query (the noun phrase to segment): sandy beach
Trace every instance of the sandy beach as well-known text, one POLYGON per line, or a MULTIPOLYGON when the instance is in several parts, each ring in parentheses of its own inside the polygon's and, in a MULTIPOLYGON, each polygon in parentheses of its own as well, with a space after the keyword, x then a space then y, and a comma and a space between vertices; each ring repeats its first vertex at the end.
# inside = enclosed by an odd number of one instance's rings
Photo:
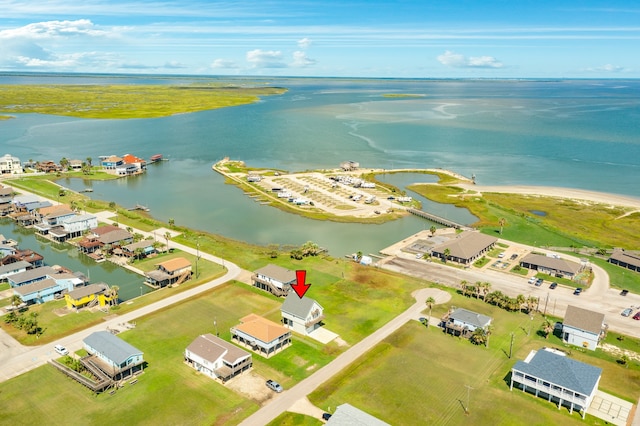
POLYGON ((473 191, 480 193, 503 193, 520 194, 536 196, 556 197, 565 199, 580 200, 610 205, 623 206, 640 209, 640 198, 633 197, 622 195, 605 193, 571 188, 517 185, 513 186, 482 186, 470 184, 458 184, 457 186, 466 190, 473 191))

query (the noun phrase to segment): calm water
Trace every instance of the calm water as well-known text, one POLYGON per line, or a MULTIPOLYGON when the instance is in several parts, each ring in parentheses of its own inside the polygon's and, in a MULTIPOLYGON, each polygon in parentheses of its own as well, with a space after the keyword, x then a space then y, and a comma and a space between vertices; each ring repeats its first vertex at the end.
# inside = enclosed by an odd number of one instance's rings
MULTIPOLYGON (((516 184, 562 186, 640 196, 640 80, 501 81, 363 80, 320 79, 248 79, 239 80, 288 87, 286 95, 263 98, 261 102, 251 105, 157 119, 133 120, 87 120, 34 115, 19 115, 16 120, 0 121, 0 144, 5 152, 23 159, 97 158, 102 155, 131 153, 146 158, 160 152, 171 161, 150 166, 147 175, 115 182, 60 182, 75 189, 95 188, 91 196, 129 206, 139 203, 149 206, 154 217, 255 243, 300 244, 312 239, 336 256, 358 251, 373 252, 432 224, 414 216, 382 225, 359 225, 312 221, 255 203, 236 188, 224 184, 221 177, 210 170, 213 163, 226 156, 259 167, 275 167, 291 171, 336 167, 342 160, 358 160, 363 167, 398 168, 447 168, 468 176, 475 174, 479 184, 516 184), (390 93, 422 94, 420 98, 394 98, 381 96, 390 93)), ((183 84, 202 79, 117 76, 21 76, 0 74, 0 84, 57 83, 183 84)), ((424 209, 461 221, 474 220, 466 211, 430 204, 424 209)))

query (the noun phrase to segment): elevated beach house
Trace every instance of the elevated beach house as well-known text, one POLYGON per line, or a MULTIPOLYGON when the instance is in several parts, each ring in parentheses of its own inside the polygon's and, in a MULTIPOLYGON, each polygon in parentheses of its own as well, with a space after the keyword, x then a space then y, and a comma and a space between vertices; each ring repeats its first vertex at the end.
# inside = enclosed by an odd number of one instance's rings
POLYGON ((291 331, 281 325, 254 314, 251 314, 240 319, 241 323, 236 326, 231 328, 231 335, 233 340, 242 345, 265 357, 269 357, 284 349, 291 344, 291 331))
POLYGON ((23 168, 20 159, 9 154, 4 154, 0 159, 0 174, 14 174, 23 173, 23 168))
POLYGON ((595 350, 600 340, 605 336, 607 328, 604 314, 592 311, 575 306, 569 305, 564 316, 562 329, 563 341, 569 344, 582 347, 591 350, 595 350))
POLYGON ((301 298, 294 292, 290 292, 281 307, 282 321, 285 327, 304 335, 307 335, 321 326, 325 317, 323 313, 323 308, 316 300, 306 297, 301 298))
POLYGON ((134 373, 134 372, 142 369, 144 363, 143 352, 133 346, 127 342, 107 331, 97 331, 86 337, 83 341, 84 348, 89 354, 88 361, 100 368, 104 372, 109 375, 112 379, 119 380, 134 373))
POLYGON ((150 271, 145 274, 145 282, 154 287, 164 287, 170 285, 177 285, 189 279, 192 273, 192 266, 190 261, 182 257, 178 257, 155 265, 157 269, 150 271))
POLYGON ((571 359, 562 352, 552 349, 544 348, 538 351, 532 350, 524 361, 517 361, 511 370, 510 389, 519 388, 524 392, 533 393, 536 397, 540 397, 557 404, 559 410, 563 406, 568 407, 571 414, 574 410, 580 411, 583 419, 597 391, 602 372, 601 368, 597 367, 571 359))
POLYGON ((296 276, 295 272, 274 264, 270 264, 255 271, 252 277, 253 285, 256 287, 269 292, 277 296, 286 296, 289 292, 292 284, 296 283, 296 276))
POLYGON ((247 370, 251 369, 252 365, 252 355, 240 348, 210 333, 198 336, 185 350, 185 362, 199 372, 204 374, 213 379, 219 379, 224 382, 247 370))
POLYGON ((492 321, 491 317, 481 314, 462 308, 458 308, 444 317, 443 322, 444 330, 448 333, 459 336, 468 337, 478 328, 487 329, 492 321))
POLYGON ((111 303, 116 296, 112 295, 108 285, 104 283, 96 283, 78 288, 65 294, 64 296, 67 308, 72 309, 78 309, 88 307, 98 306, 103 307, 111 303))

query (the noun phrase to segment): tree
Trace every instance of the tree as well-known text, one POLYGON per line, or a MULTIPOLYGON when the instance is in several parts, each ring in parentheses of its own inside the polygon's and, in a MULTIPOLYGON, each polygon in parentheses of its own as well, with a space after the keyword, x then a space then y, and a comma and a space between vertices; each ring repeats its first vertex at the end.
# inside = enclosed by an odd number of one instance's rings
POLYGON ((15 294, 10 298, 11 305, 14 309, 21 305, 23 302, 20 296, 16 294, 15 294))
POLYGON ((506 223, 506 219, 503 217, 499 219, 500 230, 500 234, 501 236, 503 232, 503 228, 506 223))
POLYGON ((171 233, 167 231, 166 233, 165 231, 164 237, 166 241, 166 249, 168 252, 169 248, 169 241, 171 237, 171 233))
POLYGON ((299 249, 295 249, 290 252, 290 257, 294 259, 299 260, 303 259, 303 255, 301 250, 299 249))
POLYGON ((620 358, 618 361, 620 364, 625 365, 625 368, 628 368, 629 361, 629 357, 625 352, 620 358))
POLYGON ((171 217, 168 221, 169 226, 173 228, 175 225, 175 220, 172 218, 171 217))
POLYGON ((545 335, 545 339, 548 339, 549 335, 553 332, 554 328, 554 326, 553 322, 546 318, 542 325, 542 330, 545 335))
POLYGON ((444 262, 445 264, 448 260, 451 253, 450 249, 446 247, 443 253, 444 257, 444 262))
POLYGON ((460 283, 461 293, 466 296, 468 284, 468 281, 466 280, 462 280, 460 283))
POLYGON ((522 306, 525 304, 526 300, 525 296, 521 294, 519 294, 516 299, 517 299, 518 307, 519 310, 522 311, 522 306))
POLYGON ((430 296, 430 297, 427 298, 425 302, 427 307, 429 310, 429 317, 431 317, 432 312, 432 308, 435 303, 436 302, 434 298, 430 296))
POLYGON ((311 241, 307 242, 301 246, 301 250, 303 254, 303 256, 315 256, 319 254, 320 252, 319 246, 315 243, 311 241))
POLYGON ((109 288, 108 292, 108 296, 110 299, 110 305, 118 305, 119 295, 119 286, 115 285, 114 285, 109 288))
POLYGON ((431 237, 432 236, 434 236, 437 230, 437 229, 433 224, 430 228, 431 237))
POLYGON ((60 161, 60 165, 63 170, 68 170, 69 164, 69 160, 65 157, 63 157, 60 161))
POLYGON ((91 157, 87 157, 86 160, 86 162, 90 169, 92 166, 92 159, 91 157))
POLYGON ((471 342, 477 345, 485 344, 486 346, 487 338, 487 334, 486 330, 480 327, 477 327, 473 332, 470 338, 471 342))
POLYGON ((39 330, 38 320, 37 322, 38 313, 36 312, 31 312, 29 316, 25 318, 24 322, 23 323, 23 328, 27 333, 28 334, 37 334, 39 330))

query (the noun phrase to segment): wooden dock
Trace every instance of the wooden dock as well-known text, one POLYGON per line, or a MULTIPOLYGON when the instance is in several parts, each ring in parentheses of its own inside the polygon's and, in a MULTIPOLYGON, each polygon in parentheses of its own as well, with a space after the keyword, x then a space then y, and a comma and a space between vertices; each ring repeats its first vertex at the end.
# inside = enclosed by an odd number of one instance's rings
POLYGON ((138 204, 137 204, 133 207, 126 210, 133 211, 138 210, 148 212, 150 209, 148 207, 138 204))
POLYGON ((419 210, 418 209, 408 208, 407 211, 412 214, 421 217, 438 224, 448 227, 465 230, 470 230, 471 228, 465 225, 463 225, 436 215, 419 210))

